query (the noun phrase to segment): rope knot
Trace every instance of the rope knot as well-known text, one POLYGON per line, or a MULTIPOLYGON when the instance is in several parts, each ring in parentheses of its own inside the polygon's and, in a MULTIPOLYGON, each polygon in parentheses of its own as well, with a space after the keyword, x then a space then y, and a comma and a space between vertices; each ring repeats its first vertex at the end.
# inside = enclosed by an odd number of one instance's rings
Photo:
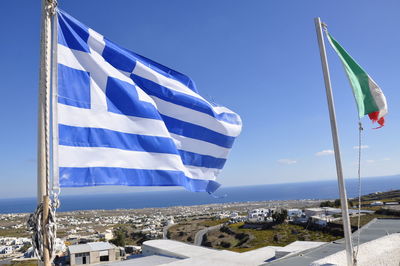
POLYGON ((46 11, 52 16, 54 16, 56 11, 55 11, 58 4, 57 0, 46 0, 47 4, 46 2, 46 11))
POLYGON ((47 234, 47 242, 49 245, 49 250, 51 259, 53 259, 55 254, 55 243, 57 227, 55 215, 55 203, 54 201, 49 204, 48 225, 47 223, 44 227, 42 223, 43 215, 43 202, 38 205, 34 213, 29 216, 27 223, 28 230, 32 232, 32 245, 34 249, 35 255, 43 261, 44 261, 44 234, 43 230, 45 230, 47 234))

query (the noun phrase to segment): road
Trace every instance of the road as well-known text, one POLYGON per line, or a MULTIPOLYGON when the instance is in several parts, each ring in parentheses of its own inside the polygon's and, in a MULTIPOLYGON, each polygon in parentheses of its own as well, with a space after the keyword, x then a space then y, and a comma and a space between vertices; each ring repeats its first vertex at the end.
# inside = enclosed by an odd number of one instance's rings
POLYGON ((201 246, 202 241, 203 239, 203 237, 208 231, 220 229, 224 224, 220 224, 215 226, 205 228, 201 230, 196 233, 194 241, 194 245, 201 246))
POLYGON ((163 239, 168 239, 167 236, 168 229, 172 226, 176 224, 171 224, 169 225, 164 227, 163 230, 163 239))

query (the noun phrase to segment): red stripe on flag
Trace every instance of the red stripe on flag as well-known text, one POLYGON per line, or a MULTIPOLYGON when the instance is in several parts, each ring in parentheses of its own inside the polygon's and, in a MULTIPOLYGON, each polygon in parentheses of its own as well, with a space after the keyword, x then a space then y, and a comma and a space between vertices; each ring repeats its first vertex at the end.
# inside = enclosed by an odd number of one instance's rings
POLYGON ((384 126, 385 121, 384 117, 380 117, 382 118, 378 119, 379 116, 379 112, 371 112, 373 113, 369 113, 368 115, 370 119, 373 123, 377 121, 380 126, 376 128, 373 129, 378 129, 384 126))

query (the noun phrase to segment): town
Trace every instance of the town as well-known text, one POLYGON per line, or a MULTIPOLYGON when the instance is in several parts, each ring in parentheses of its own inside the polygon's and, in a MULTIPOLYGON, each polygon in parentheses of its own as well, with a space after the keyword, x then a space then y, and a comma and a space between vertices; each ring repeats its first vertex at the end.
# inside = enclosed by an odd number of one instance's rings
MULTIPOLYGON (((271 243, 252 244, 257 238, 255 233, 284 230, 291 230, 290 239, 286 239, 278 234, 274 234, 271 241, 276 245, 284 246, 294 241, 307 240, 322 243, 342 238, 344 232, 337 231, 341 222, 341 211, 338 206, 334 207, 335 201, 307 200, 293 200, 291 201, 275 201, 253 202, 191 206, 181 206, 165 208, 154 208, 130 210, 94 210, 57 213, 57 238, 55 242, 56 256, 55 261, 63 265, 87 264, 96 262, 90 252, 99 252, 104 255, 98 255, 98 262, 107 262, 130 259, 142 253, 143 243, 149 240, 160 239, 170 239, 195 245, 241 252, 252 250, 271 243), (334 227, 336 231, 333 234, 329 227, 334 227)), ((28 214, 1 214, 0 219, 0 262, 10 264, 16 261, 29 261, 35 258, 29 232, 25 231, 28 214)), ((375 211, 383 206, 395 210, 399 208, 397 201, 370 201, 362 206, 361 215, 372 219, 376 217, 375 211)), ((356 207, 350 210, 351 217, 356 218, 358 211, 356 207)), ((263 235, 264 241, 269 239, 263 235)))

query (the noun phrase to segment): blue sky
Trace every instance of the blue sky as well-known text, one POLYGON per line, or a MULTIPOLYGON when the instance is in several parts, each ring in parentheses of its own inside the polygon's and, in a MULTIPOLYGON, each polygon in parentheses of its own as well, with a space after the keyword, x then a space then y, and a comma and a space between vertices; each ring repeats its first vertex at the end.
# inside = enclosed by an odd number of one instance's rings
MULTIPOLYGON (((398 14, 400 2, 396 1, 238 1, 218 0, 187 1, 183 0, 155 1, 60 0, 59 6, 82 22, 120 45, 188 75, 194 79, 202 95, 237 112, 243 119, 243 130, 236 142, 219 180, 225 186, 232 186, 334 179, 336 175, 332 146, 328 113, 313 18, 319 16, 327 23, 331 33, 379 84, 388 99, 389 113, 386 127, 374 131, 368 119, 363 119, 365 129, 363 139, 363 176, 380 176, 400 173, 398 132, 400 128, 399 84, 398 79, 400 67, 400 18, 398 14)), ((39 45, 40 1, 4 1, 0 23, 2 50, 0 67, 1 79, 0 119, 2 126, 0 133, 0 197, 34 196, 36 191, 36 157, 39 45)), ((358 144, 356 107, 348 82, 338 59, 328 46, 328 55, 334 92, 345 177, 355 177, 357 173, 357 150, 352 148, 358 144)), ((107 192, 110 188, 68 189, 65 193, 107 192)), ((133 188, 122 188, 121 191, 138 191, 133 188)))

